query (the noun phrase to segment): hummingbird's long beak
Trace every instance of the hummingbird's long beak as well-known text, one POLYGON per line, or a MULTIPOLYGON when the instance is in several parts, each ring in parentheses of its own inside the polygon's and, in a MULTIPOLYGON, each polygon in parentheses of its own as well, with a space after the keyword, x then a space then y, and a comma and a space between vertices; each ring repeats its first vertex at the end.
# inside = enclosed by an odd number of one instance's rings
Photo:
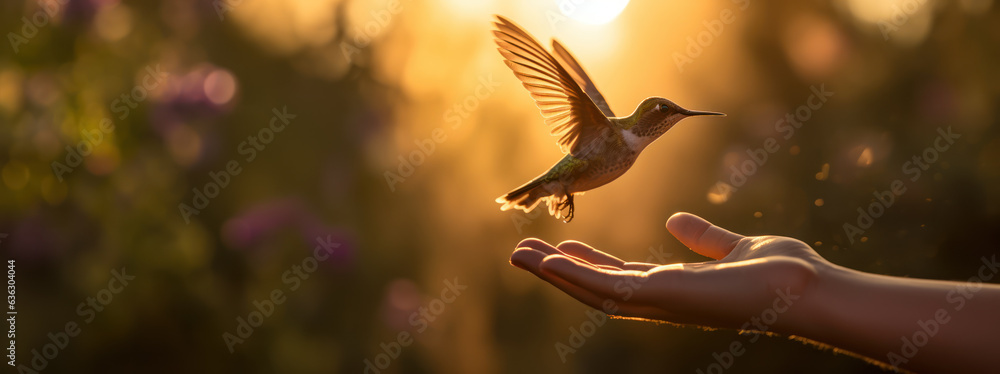
POLYGON ((680 112, 680 113, 686 116, 692 116, 711 115, 715 115, 726 116, 724 113, 707 111, 696 111, 684 109, 683 108, 680 112))

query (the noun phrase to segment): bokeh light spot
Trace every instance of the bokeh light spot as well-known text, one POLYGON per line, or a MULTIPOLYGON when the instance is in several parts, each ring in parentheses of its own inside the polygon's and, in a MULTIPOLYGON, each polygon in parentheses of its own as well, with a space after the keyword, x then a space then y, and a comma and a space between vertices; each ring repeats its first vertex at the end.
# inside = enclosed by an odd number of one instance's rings
POLYGON ((857 165, 862 167, 866 167, 871 165, 873 161, 873 155, 871 147, 865 147, 861 153, 857 160, 857 165))
POLYGON ((85 166, 88 171, 94 175, 108 175, 118 168, 121 160, 118 148, 106 141, 95 147, 93 153, 85 159, 85 166))
POLYGON ((96 17, 94 24, 95 30, 102 39, 109 41, 118 41, 130 33, 132 29, 132 14, 128 7, 120 4, 116 4, 118 5, 102 7, 96 17))
POLYGON ((982 13, 988 10, 992 6, 993 0, 962 0, 958 2, 962 9, 969 14, 973 14, 977 15, 982 13))
POLYGON ((30 170, 26 165, 18 161, 11 161, 5 165, 2 171, 2 177, 5 185, 12 190, 19 190, 25 187, 30 178, 30 170))
POLYGON ((785 50, 793 67, 801 76, 812 79, 823 79, 827 77, 838 68, 845 49, 844 38, 839 28, 826 18, 814 16, 804 16, 797 19, 786 29, 785 42, 785 50))
POLYGON ((202 136, 189 126, 184 124, 180 124, 170 128, 167 134, 167 146, 170 153, 174 160, 179 164, 183 166, 189 166, 195 163, 198 159, 201 153, 202 147, 202 136))
POLYGON ((732 188, 728 188, 728 185, 722 189, 718 184, 710 188, 707 194, 707 198, 710 203, 715 204, 722 204, 726 202, 732 194, 733 190, 732 188))
POLYGON ((829 163, 824 163, 821 168, 820 172, 816 173, 815 178, 820 181, 824 181, 825 180, 829 177, 829 163))
POLYGON ((0 111, 8 113, 12 113, 20 109, 22 98, 22 94, 23 76, 17 70, 2 70, 0 73, 0 111))
POLYGON ((218 105, 226 104, 232 99, 236 91, 236 81, 232 74, 222 69, 218 69, 211 72, 204 80, 203 87, 205 95, 209 100, 218 105))
POLYGON ((58 181, 56 178, 51 175, 47 175, 42 179, 41 186, 41 193, 44 200, 51 205, 57 205, 63 202, 67 196, 68 190, 66 184, 58 181))

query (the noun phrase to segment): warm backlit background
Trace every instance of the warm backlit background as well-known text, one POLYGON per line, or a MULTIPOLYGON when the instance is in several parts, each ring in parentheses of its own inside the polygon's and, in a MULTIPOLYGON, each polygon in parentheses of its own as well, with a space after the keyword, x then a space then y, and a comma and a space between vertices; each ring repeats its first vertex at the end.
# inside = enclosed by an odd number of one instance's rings
MULTIPOLYGON (((17 363, 26 365, 67 322, 80 323, 82 331, 50 361, 44 372, 361 372, 403 330, 417 335, 384 372, 694 372, 707 369, 731 342, 749 339, 736 333, 626 321, 609 321, 563 362, 554 347, 587 320, 587 307, 506 262, 516 242, 531 235, 552 242, 576 238, 632 261, 702 261, 667 234, 663 223, 674 212, 689 211, 742 234, 781 234, 804 240, 833 262, 864 271, 919 278, 964 280, 975 275, 981 257, 997 254, 993 237, 1000 225, 1000 72, 1000 9, 990 0, 629 2, 584 1, 575 12, 569 0, 558 1, 372 0, 182 0, 178 1, 46 0, 2 2, 0 15, 0 166, 2 173, 0 252, 17 263, 17 363), (493 13, 508 16, 545 43, 557 36, 578 58, 619 115, 628 115, 646 96, 664 96, 687 108, 726 112, 728 116, 687 119, 649 147, 625 177, 576 199, 576 219, 567 225, 548 216, 499 211, 494 199, 542 172, 562 156, 527 93, 503 63, 490 34, 493 13), (865 233, 849 239, 843 227, 897 178, 909 188, 865 233), (276 288, 288 298, 231 354, 222 338, 276 288), (341 246, 292 292, 282 275, 312 254, 316 237, 328 235, 341 246), (243 169, 187 224, 179 209, 234 159, 243 169), (60 182, 52 168, 107 117, 116 127, 60 182), (419 334, 408 320, 416 309, 428 306, 455 277, 468 288, 419 334), (100 293, 116 268, 137 277, 87 324, 77 305, 100 293), (774 124, 807 102, 814 86, 835 93, 786 141, 774 124), (913 182, 903 167, 933 144, 939 127, 963 135, 913 182), (770 136, 781 146, 737 190, 717 188, 770 136), (241 143, 268 126, 274 107, 297 116, 250 162, 241 143), (121 119, 120 96, 133 91, 157 65, 167 76, 121 119), (421 162, 390 186, 385 172, 399 173, 400 156, 421 162)), ((866 362, 778 337, 767 337, 749 345, 731 372, 880 372, 866 362)))

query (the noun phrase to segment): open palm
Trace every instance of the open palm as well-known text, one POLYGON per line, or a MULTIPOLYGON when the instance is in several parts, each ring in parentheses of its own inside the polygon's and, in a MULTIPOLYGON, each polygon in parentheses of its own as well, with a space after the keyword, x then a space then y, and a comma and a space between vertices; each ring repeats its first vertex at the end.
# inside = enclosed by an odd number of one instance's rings
POLYGON ((616 316, 711 326, 759 330, 771 330, 766 326, 747 322, 770 309, 774 318, 767 323, 777 328, 790 322, 777 317, 804 297, 816 280, 817 269, 831 265, 803 242, 792 238, 773 236, 746 237, 715 226, 701 218, 687 213, 677 213, 666 222, 667 229, 691 250, 715 260, 698 263, 655 264, 625 261, 580 242, 568 241, 552 246, 538 239, 524 239, 512 255, 511 263, 534 274, 585 304, 616 316))

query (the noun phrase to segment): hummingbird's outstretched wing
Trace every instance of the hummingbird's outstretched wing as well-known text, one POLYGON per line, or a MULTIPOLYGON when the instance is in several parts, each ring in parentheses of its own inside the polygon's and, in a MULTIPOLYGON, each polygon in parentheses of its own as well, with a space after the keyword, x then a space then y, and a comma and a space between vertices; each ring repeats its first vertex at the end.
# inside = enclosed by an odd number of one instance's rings
POLYGON ((594 83, 571 53, 557 40, 553 38, 552 45, 555 55, 571 74, 574 79, 583 89, 587 95, 591 98, 606 117, 616 117, 607 102, 594 83))
POLYGON ((551 134, 559 137, 558 141, 561 151, 580 158, 591 150, 601 146, 610 137, 621 135, 613 128, 609 119, 574 79, 562 64, 557 60, 529 34, 514 23, 503 17, 497 16, 495 35, 499 51, 506 58, 505 62, 513 71, 530 93, 550 129, 551 134))

